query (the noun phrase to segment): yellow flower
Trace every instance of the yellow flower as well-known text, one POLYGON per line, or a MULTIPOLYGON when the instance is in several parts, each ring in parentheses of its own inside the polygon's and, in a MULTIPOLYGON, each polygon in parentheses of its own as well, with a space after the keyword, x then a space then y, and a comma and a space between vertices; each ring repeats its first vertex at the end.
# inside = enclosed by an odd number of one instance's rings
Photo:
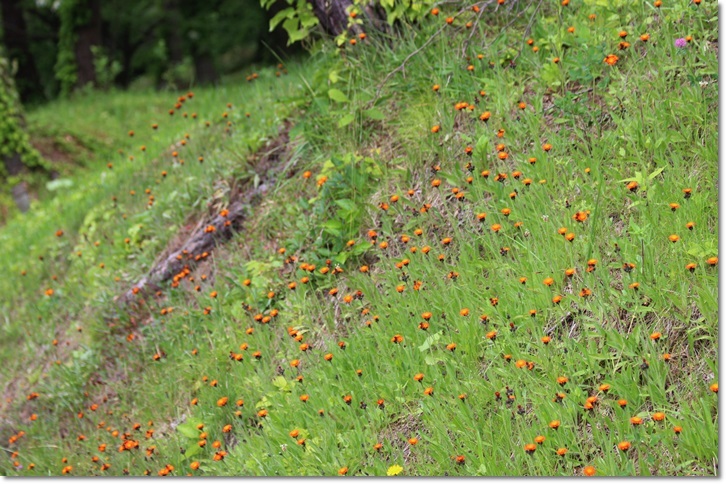
POLYGON ((399 465, 393 465, 388 468, 387 472, 387 476, 394 476, 398 475, 403 471, 403 467, 399 465))

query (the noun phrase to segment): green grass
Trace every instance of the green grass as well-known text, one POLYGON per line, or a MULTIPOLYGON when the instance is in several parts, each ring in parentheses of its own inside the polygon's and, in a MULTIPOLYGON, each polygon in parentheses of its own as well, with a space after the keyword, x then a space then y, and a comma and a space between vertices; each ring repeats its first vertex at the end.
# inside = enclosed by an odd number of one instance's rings
MULTIPOLYGON (((717 255, 717 57, 711 43, 718 35, 713 5, 666 1, 660 9, 641 2, 575 3, 520 6, 483 17, 463 59, 460 54, 475 15, 467 11, 416 55, 377 94, 380 81, 440 29, 446 11, 391 42, 374 35, 343 53, 326 44, 280 79, 266 69, 254 83, 196 92, 188 107, 200 117, 160 120, 159 132, 148 128, 156 101, 134 109, 138 100, 118 94, 88 100, 112 109, 114 146, 124 146, 110 171, 102 165, 73 180, 73 186, 0 230, 3 307, 1 358, 6 368, 3 439, 26 433, 5 448, 19 455, 0 461, 6 475, 58 475, 69 464, 73 475, 155 475, 172 465, 174 475, 335 475, 347 469, 347 475, 582 475, 592 465, 598 475, 715 475, 718 458, 718 396, 708 387, 718 381, 718 268, 706 260, 717 255), (220 248, 185 281, 134 311, 125 311, 113 301, 144 275, 182 226, 225 207, 230 179, 255 184, 251 155, 277 133, 286 118, 293 123, 281 162, 286 167, 232 241, 220 248), (131 128, 147 150, 129 162, 125 134, 131 128), (170 147, 189 132, 183 166, 172 162, 170 147), (628 31, 629 49, 617 51, 620 30, 628 31), (140 448, 120 452, 124 433, 140 448), (674 47, 675 38, 694 36, 685 50, 674 47), (615 52, 620 60, 612 67, 602 61, 615 52), (149 209, 146 188, 156 197, 149 209), (460 101, 475 107, 455 110, 460 101)), ((53 110, 31 114, 53 126, 53 110)))

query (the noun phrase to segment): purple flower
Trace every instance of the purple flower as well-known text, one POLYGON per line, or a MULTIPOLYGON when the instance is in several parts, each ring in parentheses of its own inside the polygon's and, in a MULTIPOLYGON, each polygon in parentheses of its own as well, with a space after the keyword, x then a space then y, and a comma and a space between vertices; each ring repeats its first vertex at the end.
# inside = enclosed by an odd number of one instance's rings
POLYGON ((687 46, 687 42, 685 38, 679 38, 675 40, 675 47, 680 48, 684 48, 687 46))

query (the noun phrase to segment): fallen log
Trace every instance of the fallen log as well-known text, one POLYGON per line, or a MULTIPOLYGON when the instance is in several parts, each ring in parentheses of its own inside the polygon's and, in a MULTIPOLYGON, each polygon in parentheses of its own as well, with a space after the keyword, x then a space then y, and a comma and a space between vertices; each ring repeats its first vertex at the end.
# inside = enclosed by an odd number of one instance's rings
POLYGON ((230 204, 224 212, 202 218, 188 237, 180 246, 156 262, 150 271, 122 295, 118 296, 115 301, 122 306, 138 301, 146 295, 160 290, 162 284, 170 280, 186 269, 192 269, 204 254, 211 254, 215 247, 227 241, 241 228, 249 209, 258 203, 273 184, 282 167, 279 161, 283 158, 289 139, 288 133, 290 126, 287 122, 279 135, 261 150, 261 154, 254 165, 255 171, 260 180, 257 186, 235 191, 230 204))

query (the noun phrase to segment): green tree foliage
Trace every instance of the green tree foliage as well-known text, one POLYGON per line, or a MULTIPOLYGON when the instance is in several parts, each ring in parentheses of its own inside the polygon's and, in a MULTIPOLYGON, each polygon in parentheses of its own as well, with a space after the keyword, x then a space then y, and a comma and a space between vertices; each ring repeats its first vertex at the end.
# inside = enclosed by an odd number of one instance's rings
POLYGON ((57 60, 55 67, 55 75, 60 84, 60 92, 62 96, 67 96, 75 86, 78 80, 76 59, 74 51, 77 38, 76 30, 90 20, 90 13, 85 7, 85 0, 62 0, 58 9, 58 14, 60 18, 60 27, 57 60))
POLYGON ((24 118, 9 63, 4 55, 0 55, 0 161, 0 183, 3 187, 0 193, 0 200, 9 198, 12 188, 22 181, 22 176, 30 169, 47 168, 46 163, 31 145, 25 127, 24 118))
MULTIPOLYGON (((423 18, 437 2, 433 0, 376 0, 372 2, 365 0, 332 0, 328 2, 321 0, 285 0, 287 6, 276 13, 268 24, 271 31, 280 26, 287 32, 290 44, 308 39, 318 25, 324 33, 334 36, 338 45, 343 44, 351 34, 359 34, 370 28, 385 30, 400 22, 416 22, 423 18)), ((278 4, 277 0, 260 0, 262 7, 269 10, 278 4)))

